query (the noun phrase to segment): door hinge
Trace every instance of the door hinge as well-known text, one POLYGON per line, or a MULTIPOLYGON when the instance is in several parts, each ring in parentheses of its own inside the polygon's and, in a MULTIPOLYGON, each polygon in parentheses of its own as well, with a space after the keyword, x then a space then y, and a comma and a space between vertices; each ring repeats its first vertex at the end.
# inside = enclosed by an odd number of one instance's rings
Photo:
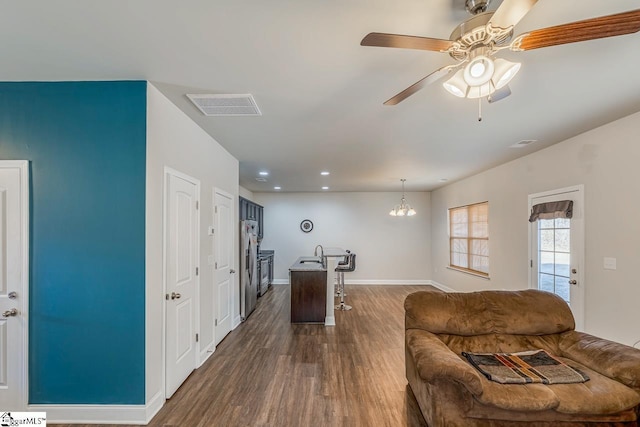
POLYGON ((215 263, 215 269, 219 268, 218 267, 218 265, 216 261, 215 263))
POLYGON ((199 201, 196 201, 196 210, 200 209, 199 208, 199 201))
POLYGON ((215 213, 219 212, 218 211, 218 207, 216 206, 213 208, 215 209, 215 213))
POLYGON ((199 273, 199 269, 200 268, 196 267, 195 271, 196 277, 199 273))
POLYGON ((215 326, 219 325, 218 324, 218 319, 215 319, 215 326))
POLYGON ((170 295, 168 293, 165 295, 165 299, 168 300, 170 299, 170 295))
POLYGON ((197 336, 195 336, 196 342, 199 342, 199 334, 198 333, 194 334, 197 336))
POLYGON ((530 265, 531 269, 533 266, 533 262, 534 261, 530 260, 530 265))

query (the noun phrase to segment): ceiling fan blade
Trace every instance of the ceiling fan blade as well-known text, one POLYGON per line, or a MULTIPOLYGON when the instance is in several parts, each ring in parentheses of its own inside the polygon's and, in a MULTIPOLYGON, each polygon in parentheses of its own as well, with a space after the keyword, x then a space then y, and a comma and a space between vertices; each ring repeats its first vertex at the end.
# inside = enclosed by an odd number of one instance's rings
POLYGON ((384 102, 384 105, 395 105, 412 95, 426 86, 439 80, 449 74, 453 70, 458 68, 458 64, 454 66, 446 66, 439 69, 425 77, 409 87, 388 100, 384 102))
POLYGON ((537 0, 504 0, 502 4, 498 8, 492 17, 489 23, 494 28, 508 29, 516 25, 530 10, 537 2, 537 0))
POLYGON ((364 37, 360 44, 363 46, 367 46, 386 47, 425 50, 434 51, 445 51, 454 43, 450 40, 438 39, 425 37, 378 33, 373 32, 364 37))
POLYGON ((596 39, 616 36, 634 33, 640 31, 640 9, 636 10, 589 19, 541 29, 536 30, 520 35, 511 43, 511 50, 528 50, 596 39))

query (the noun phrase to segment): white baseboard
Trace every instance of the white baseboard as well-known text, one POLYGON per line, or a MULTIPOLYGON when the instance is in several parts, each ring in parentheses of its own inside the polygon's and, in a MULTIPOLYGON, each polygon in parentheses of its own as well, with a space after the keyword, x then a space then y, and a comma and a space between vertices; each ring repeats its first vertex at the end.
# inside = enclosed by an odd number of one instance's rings
POLYGON ((164 394, 160 391, 145 405, 57 405, 41 404, 28 405, 28 411, 47 412, 47 423, 54 424, 127 424, 144 425, 148 424, 151 420, 163 406, 165 401, 164 394))
MULTIPOLYGON (((381 280, 375 279, 355 279, 353 280, 345 280, 345 285, 429 285, 433 282, 429 280, 401 280, 391 279, 393 280, 385 279, 381 280)), ((288 285, 289 283, 288 279, 276 279, 271 283, 274 285, 288 285)))
POLYGON ((369 280, 356 279, 350 280, 346 279, 345 282, 346 285, 430 285, 432 281, 428 280, 405 280, 385 279, 381 280, 377 279, 369 280))
POLYGON ((238 316, 237 317, 233 319, 233 321, 232 330, 233 330, 238 327, 241 323, 241 318, 242 317, 238 316))
POLYGON ((205 350, 200 353, 199 360, 200 358, 200 363, 198 364, 198 368, 202 366, 215 351, 215 346, 214 342, 211 342, 210 344, 206 346, 205 350))
POLYGON ((449 293, 453 292, 457 292, 457 291, 451 288, 441 284, 435 281, 431 280, 428 283, 435 287, 445 292, 449 293))

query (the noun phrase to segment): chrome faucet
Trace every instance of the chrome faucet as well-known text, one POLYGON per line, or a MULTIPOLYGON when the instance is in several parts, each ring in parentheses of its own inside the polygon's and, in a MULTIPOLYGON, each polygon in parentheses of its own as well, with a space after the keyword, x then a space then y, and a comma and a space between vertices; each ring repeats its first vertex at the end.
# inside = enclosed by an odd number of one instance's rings
POLYGON ((318 248, 320 248, 320 255, 322 267, 325 268, 325 262, 324 251, 322 245, 317 245, 314 250, 314 256, 318 257, 318 248))

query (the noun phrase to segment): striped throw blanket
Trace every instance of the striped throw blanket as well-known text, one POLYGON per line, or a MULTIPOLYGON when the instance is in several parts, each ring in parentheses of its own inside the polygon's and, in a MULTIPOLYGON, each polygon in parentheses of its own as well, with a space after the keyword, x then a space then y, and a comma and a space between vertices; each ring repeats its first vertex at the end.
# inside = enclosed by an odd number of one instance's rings
POLYGON ((504 384, 526 384, 531 383, 554 384, 580 383, 588 381, 589 377, 578 370, 567 365, 544 350, 535 350, 515 353, 472 353, 462 352, 463 356, 476 368, 490 380, 504 384))

